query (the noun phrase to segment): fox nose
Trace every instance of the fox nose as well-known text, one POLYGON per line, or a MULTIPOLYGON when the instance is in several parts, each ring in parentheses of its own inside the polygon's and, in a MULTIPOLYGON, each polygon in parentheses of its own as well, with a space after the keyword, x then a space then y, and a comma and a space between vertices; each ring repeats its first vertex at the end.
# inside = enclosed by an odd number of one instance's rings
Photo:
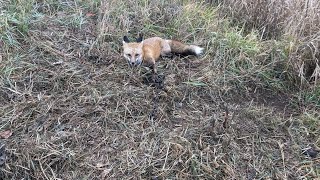
POLYGON ((131 65, 134 66, 135 64, 135 62, 131 62, 131 65))

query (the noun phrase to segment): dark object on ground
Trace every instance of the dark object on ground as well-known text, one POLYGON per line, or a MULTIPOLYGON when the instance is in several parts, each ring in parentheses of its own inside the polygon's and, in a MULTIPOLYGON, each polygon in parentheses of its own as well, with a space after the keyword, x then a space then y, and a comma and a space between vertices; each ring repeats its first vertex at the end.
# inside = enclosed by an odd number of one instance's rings
POLYGON ((152 119, 156 119, 156 117, 159 101, 159 97, 161 90, 165 90, 164 87, 164 85, 165 75, 154 74, 152 73, 148 73, 143 76, 143 83, 147 85, 150 85, 155 88, 155 93, 152 101, 153 101, 152 111, 150 113, 149 118, 152 119))
POLYGON ((143 76, 143 83, 147 85, 151 85, 151 87, 155 87, 157 89, 163 89, 164 87, 164 85, 165 75, 161 75, 159 74, 154 75, 154 78, 152 74, 153 73, 148 73, 143 76))
POLYGON ((303 152, 304 155, 307 155, 311 157, 312 158, 316 158, 318 154, 320 151, 315 149, 315 148, 312 147, 308 149, 303 152))

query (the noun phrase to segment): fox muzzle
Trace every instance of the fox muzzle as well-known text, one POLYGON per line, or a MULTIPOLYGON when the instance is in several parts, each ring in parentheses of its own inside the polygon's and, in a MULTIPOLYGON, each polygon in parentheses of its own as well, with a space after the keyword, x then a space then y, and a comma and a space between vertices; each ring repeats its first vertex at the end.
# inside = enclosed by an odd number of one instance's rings
POLYGON ((130 66, 130 67, 137 66, 141 65, 142 61, 141 59, 135 59, 137 60, 132 60, 128 61, 128 62, 130 66))

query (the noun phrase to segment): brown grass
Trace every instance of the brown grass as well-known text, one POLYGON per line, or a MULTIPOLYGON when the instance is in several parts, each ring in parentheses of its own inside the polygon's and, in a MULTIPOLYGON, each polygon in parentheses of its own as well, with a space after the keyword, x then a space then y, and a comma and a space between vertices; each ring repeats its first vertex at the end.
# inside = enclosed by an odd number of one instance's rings
POLYGON ((286 81, 274 76, 274 69, 282 60, 283 42, 272 43, 259 40, 255 33, 245 36, 223 18, 216 15, 217 9, 194 1, 115 1, 89 2, 88 1, 19 1, 5 2, 6 6, 1 8, 6 16, 16 13, 16 20, 0 18, 7 23, 0 28, 1 35, 0 44, 0 147, 5 144, 6 163, 0 167, 0 179, 266 179, 314 179, 319 177, 319 156, 311 157, 310 152, 316 152, 319 146, 320 126, 317 102, 308 105, 303 99, 294 98, 302 91, 292 92, 282 86, 286 81), (169 92, 160 91, 144 82, 148 75, 144 68, 130 69, 121 56, 121 39, 124 34, 134 35, 141 31, 148 37, 156 35, 162 37, 179 39, 184 42, 190 42, 206 47, 206 54, 199 58, 192 57, 164 59, 159 62, 159 71, 164 79, 162 83, 169 92), (10 137, 1 136, 1 132, 13 132, 10 137), (282 94, 278 93, 274 87, 280 87, 282 94), (150 117, 155 108, 157 113, 150 117))
POLYGON ((247 33, 255 29, 259 30, 262 39, 280 39, 287 38, 288 42, 287 48, 289 57, 288 62, 292 67, 296 74, 298 74, 303 85, 303 87, 307 85, 306 82, 308 82, 312 85, 317 84, 317 81, 320 76, 319 61, 320 18, 320 2, 316 0, 284 0, 286 1, 268 0, 265 1, 261 0, 244 0, 240 1, 236 0, 224 0, 222 1, 211 1, 211 3, 217 3, 222 7, 220 11, 220 16, 229 17, 236 24, 244 28, 247 33))

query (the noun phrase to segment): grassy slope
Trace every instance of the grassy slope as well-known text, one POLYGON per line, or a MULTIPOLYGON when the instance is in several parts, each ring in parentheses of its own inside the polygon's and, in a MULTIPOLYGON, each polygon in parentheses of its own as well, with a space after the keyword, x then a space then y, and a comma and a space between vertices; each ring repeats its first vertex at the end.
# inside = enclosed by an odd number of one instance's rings
POLYGON ((310 158, 301 152, 309 147, 319 146, 320 124, 317 111, 319 104, 319 89, 315 84, 302 90, 296 64, 292 60, 304 38, 283 36, 275 38, 261 39, 259 26, 255 29, 238 26, 241 22, 231 22, 225 16, 229 12, 222 8, 186 1, 173 0, 169 1, 92 1, 31 1, 3 1, 0 16, 0 87, 0 132, 12 130, 12 136, 0 142, 6 144, 7 163, 1 167, 0 175, 5 179, 18 179, 23 177, 41 179, 144 178, 159 178, 238 179, 267 178, 274 179, 313 178, 320 175, 319 158, 310 158), (130 70, 121 56, 121 37, 129 31, 130 37, 142 31, 146 37, 155 36, 178 39, 184 42, 197 44, 206 47, 206 54, 200 58, 189 57, 182 59, 178 57, 162 60, 159 64, 159 71, 167 77, 164 82, 169 92, 161 92, 156 118, 150 120, 149 115, 153 108, 155 89, 142 83, 143 69, 130 70))

